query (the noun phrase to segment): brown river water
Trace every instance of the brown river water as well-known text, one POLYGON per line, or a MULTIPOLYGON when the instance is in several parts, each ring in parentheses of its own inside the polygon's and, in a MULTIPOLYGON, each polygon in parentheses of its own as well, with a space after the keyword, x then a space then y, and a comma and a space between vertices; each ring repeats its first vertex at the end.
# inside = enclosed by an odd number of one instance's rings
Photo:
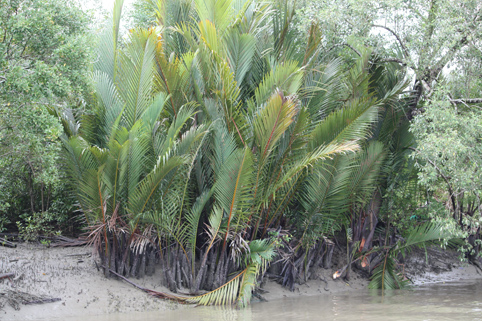
MULTIPOLYGON (((249 307, 242 310, 211 307, 201 307, 185 308, 177 310, 142 313, 122 314, 116 314, 92 317, 88 319, 99 321, 155 321, 164 320, 175 321, 179 320, 202 321, 261 320, 265 321, 304 320, 334 320, 338 321, 351 320, 389 321, 394 320, 417 320, 429 321, 458 320, 462 321, 482 320, 482 280, 473 281, 464 281, 420 286, 410 290, 394 291, 381 295, 380 291, 372 291, 366 290, 341 294, 280 299, 267 302, 255 302, 249 307)), ((74 319, 63 319, 67 321, 85 321, 85 317, 74 319)))

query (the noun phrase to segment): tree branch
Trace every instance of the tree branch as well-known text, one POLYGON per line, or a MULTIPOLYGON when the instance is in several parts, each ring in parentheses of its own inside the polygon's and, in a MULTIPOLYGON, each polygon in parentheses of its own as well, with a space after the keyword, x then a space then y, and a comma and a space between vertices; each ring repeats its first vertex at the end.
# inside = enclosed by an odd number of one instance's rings
POLYGON ((382 25, 378 25, 374 24, 373 27, 382 28, 388 31, 396 38, 402 49, 405 58, 411 61, 408 49, 407 48, 400 37, 398 35, 395 31, 388 27, 382 25))
POLYGON ((407 66, 407 63, 402 60, 398 58, 385 58, 387 59, 382 59, 381 62, 394 62, 398 63, 403 66, 407 66))
POLYGON ((451 47, 445 55, 439 59, 439 61, 435 63, 435 65, 431 68, 429 77, 434 80, 442 70, 454 57, 458 51, 459 50, 463 47, 468 44, 468 40, 467 36, 463 36, 455 45, 451 47))
MULTIPOLYGON (((442 178, 443 178, 447 185, 450 194, 450 198, 455 212, 457 208, 456 204, 457 204, 455 197, 455 194, 450 183, 450 178, 443 174, 442 170, 431 160, 427 158, 426 157, 427 162, 429 162, 435 169, 442 178)), ((414 151, 417 152, 421 152, 415 148, 411 147, 408 147, 409 149, 414 151)))
POLYGON ((469 99, 463 98, 461 99, 451 99, 450 101, 451 103, 460 104, 466 104, 464 105, 471 104, 481 104, 482 102, 482 98, 475 98, 469 99))
POLYGON ((342 44, 337 44, 328 49, 328 51, 330 51, 337 47, 345 46, 353 50, 357 55, 361 57, 362 56, 360 52, 352 46, 346 43, 340 43, 342 44))

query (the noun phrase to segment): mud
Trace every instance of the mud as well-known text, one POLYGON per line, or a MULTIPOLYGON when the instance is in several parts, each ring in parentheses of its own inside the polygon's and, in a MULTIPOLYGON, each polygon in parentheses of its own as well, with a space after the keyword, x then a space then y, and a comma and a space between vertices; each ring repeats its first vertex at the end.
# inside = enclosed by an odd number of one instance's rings
MULTIPOLYGON (((184 306, 155 298, 115 278, 105 278, 102 271, 97 270, 90 247, 56 248, 48 248, 44 246, 23 243, 16 248, 0 248, 0 273, 15 272, 15 277, 0 280, 0 314, 0 320, 43 320, 60 319, 78 316, 88 317, 110 314, 162 311, 186 308, 184 306), (27 302, 45 300, 49 303, 23 305, 27 302), (14 293, 18 293, 17 300, 13 303, 14 293), (58 297, 59 301, 48 301, 58 297)), ((404 273, 416 284, 426 284, 436 282, 444 282, 467 279, 481 279, 482 275, 473 266, 460 262, 458 253, 433 249, 429 249, 428 260, 424 251, 414 251, 404 262, 404 273)), ((262 296, 269 301, 278 299, 308 296, 331 295, 363 291, 369 281, 355 270, 348 283, 341 279, 332 280, 333 272, 344 264, 342 251, 334 256, 333 269, 321 269, 306 283, 296 285, 295 291, 291 292, 266 278, 262 284, 263 292, 262 296)), ((143 287, 163 292, 169 292, 162 284, 159 272, 154 275, 132 280, 137 284, 143 287)))

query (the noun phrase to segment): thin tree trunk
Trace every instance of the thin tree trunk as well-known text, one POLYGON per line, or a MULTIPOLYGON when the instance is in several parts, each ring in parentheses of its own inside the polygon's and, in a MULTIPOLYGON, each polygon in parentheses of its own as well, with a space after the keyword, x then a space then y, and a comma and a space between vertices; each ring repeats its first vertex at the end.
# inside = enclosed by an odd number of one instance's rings
POLYGON ((141 260, 139 269, 138 274, 138 278, 143 278, 145 274, 146 270, 146 265, 147 255, 146 250, 147 252, 147 246, 141 254, 141 260))
POLYGON ((335 245, 333 242, 327 240, 326 245, 326 254, 323 263, 323 267, 326 269, 331 269, 332 267, 332 258, 335 245))
POLYGON ((317 268, 320 267, 322 261, 326 252, 326 248, 325 244, 326 244, 324 240, 320 242, 319 243, 319 248, 317 252, 313 266, 317 268))
POLYGON ((179 256, 182 255, 182 254, 180 249, 178 245, 177 248, 175 260, 176 272, 176 281, 178 288, 181 288, 182 286, 182 280, 181 273, 180 260, 179 256))
POLYGON ((35 210, 34 206, 35 202, 35 198, 33 188, 33 183, 32 172, 29 172, 28 177, 29 177, 28 181, 28 185, 30 200, 31 212, 32 214, 35 213, 35 210))
POLYGON ((130 272, 130 276, 132 277, 136 277, 137 276, 140 262, 140 254, 134 254, 134 257, 130 272))
POLYGON ((148 248, 147 257, 146 275, 151 276, 155 273, 155 253, 154 249, 150 246, 148 248))
POLYGON ((45 211, 44 200, 44 184, 42 181, 41 186, 41 212, 43 213, 45 211))

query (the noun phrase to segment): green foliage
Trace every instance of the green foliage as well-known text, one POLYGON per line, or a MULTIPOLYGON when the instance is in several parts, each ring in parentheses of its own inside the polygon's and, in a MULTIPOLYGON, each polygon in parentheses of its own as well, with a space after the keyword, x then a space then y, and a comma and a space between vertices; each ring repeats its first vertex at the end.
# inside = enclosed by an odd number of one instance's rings
POLYGON ((398 271, 396 261, 392 255, 386 254, 385 255, 381 263, 374 269, 368 288, 373 289, 389 290, 394 289, 402 289, 408 286, 409 282, 408 280, 404 280, 402 275, 398 271))
POLYGON ((274 256, 275 252, 273 243, 266 239, 264 240, 255 240, 250 243, 246 253, 243 252, 246 268, 220 287, 203 295, 187 298, 182 298, 182 300, 191 303, 202 305, 236 305, 241 308, 249 305, 252 294, 256 284, 256 279, 259 274, 265 271, 268 263, 274 256))
POLYGON ((18 221, 17 224, 19 232, 19 236, 25 241, 37 241, 39 237, 43 237, 44 244, 48 244, 49 240, 45 238, 60 234, 60 231, 54 231, 52 224, 56 220, 55 216, 48 212, 43 212, 41 213, 34 213, 31 215, 21 215, 22 221, 18 221))
MULTIPOLYGON (((377 216, 402 229, 429 218, 436 222, 420 224, 395 246, 380 248, 385 257, 375 270, 370 288, 401 288, 406 284, 397 272, 396 257, 413 247, 453 237, 455 220, 471 234, 480 226, 480 113, 439 88, 441 70, 457 58, 462 60, 457 69, 468 75, 469 66, 481 67, 476 47, 480 42, 479 17, 461 20, 474 14, 478 2, 469 0, 457 7, 446 1, 340 1, 160 0, 137 1, 130 16, 134 26, 122 35, 120 23, 124 1, 118 0, 95 45, 88 36, 88 17, 72 1, 46 0, 2 1, 0 16, 0 167, 5 174, 0 179, 0 231, 14 221, 25 240, 53 234, 53 226, 66 226, 75 203, 67 195, 71 189, 85 218, 91 239, 106 266, 122 274, 134 273, 147 248, 157 246, 166 281, 173 292, 184 285, 194 294, 210 289, 205 295, 179 299, 198 304, 248 305, 258 277, 275 255, 275 244, 293 245, 292 255, 307 253, 323 240, 344 229, 347 235, 348 259, 370 247, 364 222, 376 222, 377 216), (290 236, 281 241, 266 238, 286 231, 290 236), (404 91, 412 74, 416 78, 411 93, 404 91), (444 208, 452 211, 453 220, 447 220, 444 208), (420 105, 424 110, 408 125, 420 105), (463 50, 472 41, 475 48, 463 50), (301 5, 300 15, 294 12, 301 5)), ((449 82, 447 86, 459 96, 476 97, 481 84, 471 76, 471 84, 463 87, 449 82)))
POLYGON ((131 9, 128 13, 131 23, 129 24, 135 27, 147 28, 155 23, 155 12, 152 8, 154 1, 148 0, 150 1, 142 0, 137 0, 132 3, 131 9))
MULTIPOLYGON (((2 215, 1 217, 0 215, 0 233, 5 232, 7 228, 6 226, 11 223, 11 222, 6 215, 2 215)), ((9 205, 8 203, 4 205, 4 207, 8 207, 9 205)))
POLYGON ((457 108, 452 105, 444 98, 445 92, 441 90, 430 104, 425 107, 425 112, 415 119, 411 127, 411 131, 417 139, 418 145, 413 156, 419 169, 418 179, 419 183, 432 193, 438 202, 445 203, 449 211, 430 212, 432 217, 445 217, 444 213, 451 213, 454 219, 460 221, 460 226, 466 229, 476 229, 481 225, 480 200, 480 195, 482 184, 482 177, 479 170, 482 153, 481 144, 482 115, 477 108, 457 108))
POLYGON ((248 304, 258 276, 273 257, 274 251, 266 236, 287 228, 297 249, 308 250, 322 238, 332 236, 343 227, 350 232, 349 242, 360 244, 360 229, 355 226, 374 196, 387 185, 387 167, 399 168, 410 140, 404 139, 406 116, 403 109, 406 103, 400 99, 406 86, 405 73, 399 66, 385 63, 369 49, 359 49, 360 57, 350 56, 350 65, 323 57, 320 27, 313 23, 307 33, 292 27, 295 20, 294 7, 288 2, 231 1, 160 1, 144 2, 155 15, 155 20, 138 21, 141 27, 150 22, 155 26, 133 28, 125 38, 119 36, 122 1, 116 1, 113 14, 100 36, 93 76, 95 90, 87 109, 79 114, 52 109, 64 129, 63 142, 71 183, 91 231, 90 237, 107 265, 114 263, 120 273, 129 273, 129 255, 141 255, 148 244, 157 244, 167 281, 173 292, 183 284, 195 295, 202 289, 216 290, 185 300, 202 304, 248 304))
MULTIPOLYGON (((62 132, 62 128, 56 119, 49 114, 48 107, 53 106, 78 107, 82 106, 83 96, 89 89, 88 71, 90 67, 91 53, 91 43, 88 39, 88 17, 73 1, 3 0, 1 4, 0 17, 0 95, 0 167, 2 171, 0 202, 2 206, 2 215, 6 215, 12 223, 20 219, 20 215, 24 213, 31 215, 49 210, 53 202, 70 202, 65 199, 60 200, 63 174, 60 170, 60 145, 58 139, 62 132)), ((57 212, 53 215, 65 216, 66 212, 57 212)))
POLYGON ((306 29, 313 19, 319 21, 324 32, 326 50, 335 49, 346 52, 352 50, 346 46, 336 46, 343 43, 351 45, 356 48, 361 45, 369 45, 385 56, 399 59, 420 74, 424 72, 425 67, 431 68, 441 63, 441 68, 446 64, 459 58, 475 57, 481 53, 465 47, 472 52, 461 49, 468 44, 464 37, 468 37, 480 45, 480 25, 469 21, 480 21, 478 14, 478 1, 472 0, 462 0, 452 1, 438 0, 434 1, 366 0, 361 1, 353 0, 336 1, 332 0, 307 1, 296 1, 299 11, 300 28, 306 29))
POLYGON ((460 244, 459 240, 453 239, 453 232, 440 224, 428 222, 417 226, 407 231, 403 241, 398 241, 394 246, 379 249, 383 258, 372 274, 370 283, 368 287, 372 289, 379 289, 383 290, 396 289, 400 289, 406 287, 408 283, 398 271, 396 258, 400 254, 405 257, 413 248, 418 247, 420 248, 432 245, 438 245, 446 242, 450 245, 460 244))

